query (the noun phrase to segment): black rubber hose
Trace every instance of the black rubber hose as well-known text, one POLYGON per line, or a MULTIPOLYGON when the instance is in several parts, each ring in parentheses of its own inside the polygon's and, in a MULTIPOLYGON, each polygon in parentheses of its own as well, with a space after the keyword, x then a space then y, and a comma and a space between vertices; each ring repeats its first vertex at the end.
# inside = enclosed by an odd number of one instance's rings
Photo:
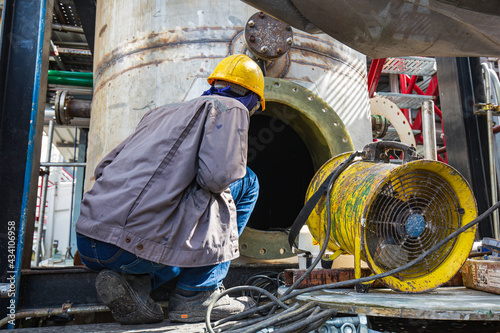
MULTIPOLYGON (((238 333, 251 333, 256 332, 264 328, 280 324, 280 322, 296 317, 300 314, 305 312, 309 310, 312 312, 317 305, 316 303, 308 303, 303 306, 299 308, 289 312, 290 309, 269 317, 261 322, 248 326, 242 329, 235 330, 229 332, 238 333)), ((305 320, 300 320, 300 322, 307 321, 305 320)))
MULTIPOLYGON (((224 296, 232 292, 236 292, 240 291, 251 290, 263 293, 271 300, 276 304, 287 310, 290 307, 284 303, 266 290, 253 286, 240 286, 238 287, 234 287, 226 290, 215 296, 209 305, 207 309, 205 321, 207 329, 210 333, 215 333, 212 328, 210 322, 210 317, 213 307, 218 300, 224 296)), ((237 316, 243 318, 247 317, 249 315, 259 311, 259 306, 258 308, 254 308, 247 311, 231 317, 237 316)), ((228 321, 229 321, 229 317, 217 322, 221 324, 228 321)))
POLYGON ((291 323, 293 323, 305 317, 308 317, 316 314, 322 311, 321 307, 319 306, 317 306, 317 307, 313 309, 299 318, 292 318, 288 320, 283 321, 279 324, 282 326, 287 325, 291 323))
POLYGON ((318 322, 322 323, 319 326, 323 325, 330 317, 336 315, 337 311, 333 309, 328 309, 305 320, 302 320, 293 324, 286 326, 275 331, 275 333, 285 333, 294 332, 312 324, 316 324, 318 322))
MULTIPOLYGON (((267 319, 269 319, 265 317, 259 317, 257 318, 248 320, 244 322, 242 322, 238 324, 231 323, 227 323, 218 326, 217 323, 214 323, 214 327, 216 327, 219 332, 234 332, 249 326, 263 321, 267 319)), ((295 303, 287 309, 282 312, 283 313, 287 313, 291 311, 293 311, 300 307, 300 303, 295 303)), ((307 316, 307 314, 303 316, 301 317, 307 316)), ((311 311, 312 313, 312 308, 311 311)))
POLYGON ((347 159, 334 169, 332 173, 333 175, 328 184, 326 198, 327 196, 327 227, 323 244, 321 249, 317 257, 310 266, 304 274, 282 295, 282 297, 286 296, 304 281, 307 277, 320 261, 327 248, 330 235, 331 231, 331 212, 330 208, 331 200, 331 191, 335 182, 340 174, 349 166, 356 157, 361 155, 363 153, 357 152, 353 152, 347 159))

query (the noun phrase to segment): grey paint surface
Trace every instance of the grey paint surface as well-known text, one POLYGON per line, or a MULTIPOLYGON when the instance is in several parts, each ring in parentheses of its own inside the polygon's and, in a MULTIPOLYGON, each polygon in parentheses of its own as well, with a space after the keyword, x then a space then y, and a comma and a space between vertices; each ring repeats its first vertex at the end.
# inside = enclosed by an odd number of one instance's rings
POLYGON ((425 1, 405 0, 386 1, 378 0, 245 0, 243 1, 260 9, 303 31, 318 32, 317 28, 348 46, 373 58, 401 56, 484 56, 488 55, 497 56, 500 52, 500 23, 498 2, 494 0, 472 1, 430 0, 425 1))

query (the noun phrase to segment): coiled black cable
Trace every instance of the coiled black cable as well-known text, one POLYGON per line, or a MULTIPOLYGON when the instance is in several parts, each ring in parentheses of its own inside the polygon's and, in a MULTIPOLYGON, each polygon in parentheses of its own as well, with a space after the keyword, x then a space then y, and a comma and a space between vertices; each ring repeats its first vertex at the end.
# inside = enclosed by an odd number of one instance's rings
MULTIPOLYGON (((279 287, 285 283, 284 278, 282 272, 264 271, 266 272, 260 272, 252 276, 246 281, 245 285, 253 286, 261 288, 266 290, 270 292, 275 296, 277 296, 279 287)), ((244 295, 253 298, 257 305, 257 306, 261 304, 261 302, 268 302, 269 300, 266 295, 263 295, 262 293, 249 290, 244 292, 244 295)), ((269 314, 269 311, 259 313, 264 316, 269 314)))

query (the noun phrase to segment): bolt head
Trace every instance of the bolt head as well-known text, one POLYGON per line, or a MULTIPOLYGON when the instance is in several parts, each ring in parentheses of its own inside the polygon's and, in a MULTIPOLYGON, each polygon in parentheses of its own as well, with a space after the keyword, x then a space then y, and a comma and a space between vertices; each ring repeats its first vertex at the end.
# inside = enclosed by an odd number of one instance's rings
POLYGON ((255 24, 253 20, 249 20, 248 23, 248 24, 250 27, 254 27, 255 24))
POLYGON ((294 38, 291 37, 287 38, 286 42, 289 46, 290 45, 293 43, 293 39, 294 38))
POLYGON ((278 54, 282 54, 283 50, 282 52, 282 48, 278 48, 277 52, 278 54))
POLYGON ((266 53, 268 49, 267 46, 262 46, 261 48, 261 52, 266 53))
POLYGON ((255 36, 253 35, 251 35, 249 39, 251 43, 252 42, 255 42, 255 36))
POLYGON ((259 14, 258 14, 260 18, 264 18, 265 17, 265 13, 263 12, 259 12, 259 14))

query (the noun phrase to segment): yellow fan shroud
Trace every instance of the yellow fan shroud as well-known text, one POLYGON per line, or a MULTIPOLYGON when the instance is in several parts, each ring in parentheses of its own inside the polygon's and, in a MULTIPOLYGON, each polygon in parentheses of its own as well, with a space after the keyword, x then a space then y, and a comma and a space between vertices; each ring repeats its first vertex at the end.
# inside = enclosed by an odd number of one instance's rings
MULTIPOLYGON (((402 266, 416 258, 435 244, 459 228, 476 218, 477 214, 476 203, 472 192, 467 182, 455 169, 444 163, 428 160, 417 160, 402 164, 368 162, 357 159, 339 175, 333 186, 331 201, 332 230, 329 238, 328 249, 332 251, 354 254, 356 278, 361 276, 360 261, 366 261, 374 274, 383 273, 402 266)), ((471 228, 457 237, 451 240, 418 264, 394 276, 390 276, 382 279, 385 284, 393 290, 409 293, 422 292, 433 289, 447 282, 458 272, 470 253, 475 237, 475 228, 471 228)), ((313 236, 321 244, 325 238, 326 224, 326 200, 325 195, 313 211, 307 222, 313 236)), ((307 194, 307 199, 311 196, 334 169, 348 157, 351 153, 344 153, 333 158, 324 164, 311 181, 307 194)))

